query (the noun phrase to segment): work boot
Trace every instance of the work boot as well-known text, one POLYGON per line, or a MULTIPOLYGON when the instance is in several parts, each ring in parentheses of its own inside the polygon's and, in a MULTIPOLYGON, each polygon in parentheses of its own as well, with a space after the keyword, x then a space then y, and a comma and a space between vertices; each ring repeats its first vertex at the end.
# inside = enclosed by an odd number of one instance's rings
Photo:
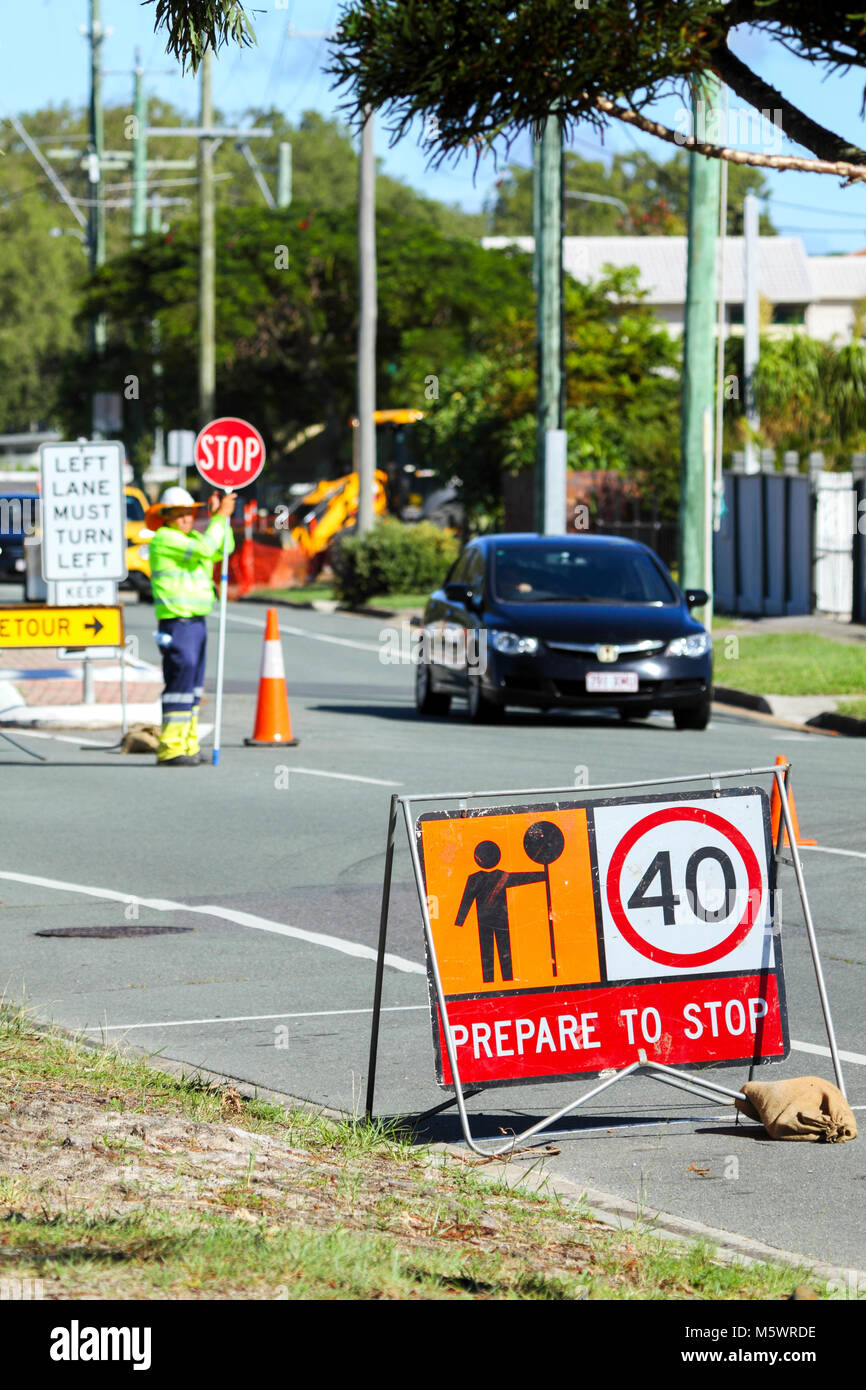
POLYGON ((187 728, 187 732, 184 750, 185 754, 199 762, 205 760, 200 755, 200 746, 198 734, 198 709, 197 707, 192 710, 189 722, 187 728))
POLYGON ((190 760, 187 753, 188 717, 180 719, 170 717, 164 721, 161 728, 160 739, 156 754, 158 763, 173 763, 179 765, 190 765, 190 760))
POLYGON ((157 766, 197 766, 200 760, 198 756, 177 755, 177 756, 170 758, 157 759, 157 766))

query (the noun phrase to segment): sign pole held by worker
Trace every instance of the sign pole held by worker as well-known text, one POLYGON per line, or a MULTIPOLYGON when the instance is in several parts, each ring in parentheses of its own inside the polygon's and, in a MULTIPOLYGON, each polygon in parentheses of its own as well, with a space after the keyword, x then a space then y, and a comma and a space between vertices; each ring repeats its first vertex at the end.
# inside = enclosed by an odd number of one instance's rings
MULTIPOLYGON (((234 417, 221 417, 207 424, 199 433, 195 447, 195 465, 200 475, 213 486, 229 493, 249 485, 258 477, 264 466, 266 456, 263 438, 257 429, 247 421, 234 417)), ((228 579, 229 529, 227 524, 222 548, 217 675, 214 738, 212 765, 218 767, 220 758, 222 709, 225 657, 225 637, 228 579)))

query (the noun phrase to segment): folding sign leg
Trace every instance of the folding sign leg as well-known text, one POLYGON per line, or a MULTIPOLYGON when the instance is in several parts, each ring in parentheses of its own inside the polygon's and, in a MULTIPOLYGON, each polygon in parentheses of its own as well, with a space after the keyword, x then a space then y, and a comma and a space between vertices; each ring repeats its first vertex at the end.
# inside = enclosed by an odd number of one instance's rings
POLYGON ((813 964, 837 1086, 843 1095, 847 1097, 835 1035, 830 1006, 822 970, 815 931, 809 904, 789 805, 787 784, 790 767, 787 766, 783 777, 781 768, 777 767, 774 772, 781 802, 782 816, 790 844, 793 865, 800 896, 813 964))
POLYGON ((4 731, 0 730, 0 737, 20 751, 27 754, 33 758, 40 761, 46 761, 45 756, 39 754, 30 748, 19 743, 7 733, 4 731))
POLYGON ((390 805, 379 934, 368 1068, 368 1078, 365 1113, 368 1120, 372 1119, 379 1032, 385 953, 394 849, 398 798, 392 794, 390 805))

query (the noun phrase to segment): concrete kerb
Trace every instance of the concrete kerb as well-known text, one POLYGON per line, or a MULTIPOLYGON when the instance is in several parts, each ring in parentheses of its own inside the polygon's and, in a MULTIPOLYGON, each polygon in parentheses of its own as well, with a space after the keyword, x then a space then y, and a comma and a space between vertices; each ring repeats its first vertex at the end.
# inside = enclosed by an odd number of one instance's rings
POLYGON ((833 737, 839 736, 837 730, 806 723, 802 723, 759 711, 724 700, 713 699, 713 708, 722 713, 735 714, 739 717, 770 726, 818 736, 833 737))
MULTIPOLYGON (((770 1246, 756 1240, 658 1210, 651 1211, 621 1197, 548 1173, 534 1174, 535 1190, 552 1193, 587 1212, 610 1229, 640 1228, 671 1242, 712 1245, 727 1264, 771 1263, 806 1269, 835 1289, 855 1296, 866 1291, 866 1271, 838 1266, 770 1246)), ((234 1085, 243 1099, 256 1100, 338 1122, 357 1121, 358 1116, 250 1083, 242 1078, 154 1054, 134 1044, 112 1045, 77 1031, 33 1020, 30 1025, 37 1033, 53 1033, 94 1050, 110 1051, 137 1059, 152 1069, 186 1081, 199 1080, 214 1086, 234 1085)), ((434 1165, 437 1153, 473 1169, 481 1181, 503 1181, 515 1188, 528 1188, 526 1170, 518 1161, 500 1159, 480 1160, 461 1144, 430 1144, 430 1165, 434 1165)), ((544 1160, 543 1150, 527 1150, 527 1159, 544 1160)))
MULTIPOLYGON (((597 1220, 613 1229, 639 1228, 671 1242, 711 1244, 727 1264, 746 1264, 771 1263, 806 1269, 835 1289, 855 1296, 866 1291, 866 1271, 834 1265, 792 1252, 777 1249, 754 1239, 662 1211, 641 1207, 627 1199, 551 1174, 545 1174, 539 1178, 539 1187, 587 1210, 597 1220)), ((526 1173, 516 1161, 491 1160, 498 1176, 519 1186, 526 1173)), ((438 1147, 462 1158, 469 1165, 485 1164, 460 1145, 443 1145, 438 1147)), ((535 1150, 537 1157, 543 1158, 543 1152, 535 1150)))

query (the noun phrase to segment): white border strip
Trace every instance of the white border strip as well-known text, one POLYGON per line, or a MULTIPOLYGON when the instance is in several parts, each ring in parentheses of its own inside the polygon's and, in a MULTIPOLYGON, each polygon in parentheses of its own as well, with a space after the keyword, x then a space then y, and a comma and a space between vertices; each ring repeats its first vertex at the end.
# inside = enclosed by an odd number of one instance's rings
MULTIPOLYGON (((352 957, 374 961, 379 958, 376 948, 327 934, 309 931, 249 913, 213 905, 192 905, 161 898, 147 898, 114 890, 82 885, 44 877, 0 870, 0 879, 69 892, 74 892, 127 905, 134 903, 148 911, 181 912, 213 917, 239 925, 269 932, 331 949, 352 957)), ((387 952, 383 958, 386 964, 400 972, 423 975, 427 974, 424 965, 387 952)))
MULTIPOLYGON (((145 1029, 156 1030, 163 1028, 186 1026, 254 1021, 264 1021, 276 1019, 304 1019, 308 1018, 366 1014, 372 1014, 372 1007, 327 1010, 287 1013, 275 1013, 241 1016, 219 1016, 193 1019, 143 1022, 139 1023, 94 1026, 86 1027, 82 1031, 89 1034, 98 1034, 116 1031, 125 1031, 145 1029)), ((381 1012, 428 1011, 430 1005, 426 1004, 384 1007, 381 1012)))

